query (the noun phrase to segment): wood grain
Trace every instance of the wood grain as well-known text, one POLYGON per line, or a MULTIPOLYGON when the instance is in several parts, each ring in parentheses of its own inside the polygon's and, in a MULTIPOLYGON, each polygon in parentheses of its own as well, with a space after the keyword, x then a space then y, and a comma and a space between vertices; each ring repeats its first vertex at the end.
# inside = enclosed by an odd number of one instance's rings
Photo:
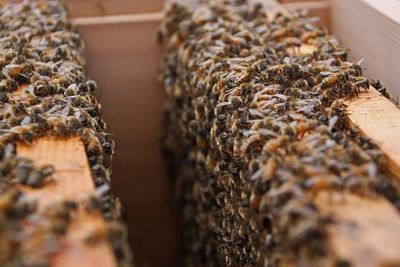
POLYGON ((317 25, 323 27, 327 28, 330 32, 331 28, 330 5, 330 1, 326 0, 319 0, 315 1, 293 2, 284 3, 283 6, 285 8, 292 11, 303 11, 303 10, 307 11, 307 17, 316 17, 320 19, 316 23, 317 25))
POLYGON ((33 159, 36 166, 50 164, 54 166, 56 170, 52 177, 54 181, 48 184, 40 190, 27 188, 24 190, 33 194, 38 193, 41 195, 39 204, 41 208, 59 201, 66 199, 78 200, 86 198, 94 192, 94 187, 85 151, 83 144, 79 138, 75 136, 67 138, 55 137, 40 137, 31 144, 18 143, 17 150, 18 155, 33 159))
MULTIPOLYGON (((34 189, 26 187, 20 187, 23 191, 32 196, 38 201, 38 206, 39 212, 43 211, 49 206, 66 199, 70 200, 81 201, 85 200, 94 193, 94 187, 84 146, 81 140, 76 136, 65 138, 48 136, 39 138, 31 144, 17 143, 17 155, 26 157, 33 160, 36 166, 40 166, 46 164, 52 164, 55 168, 55 172, 52 176, 52 181, 47 184, 42 188, 38 189, 34 189)), ((61 247, 60 251, 51 261, 51 267, 88 266, 111 267, 117 266, 113 253, 108 244, 103 243, 90 247, 84 243, 84 237, 96 228, 104 228, 105 224, 100 213, 88 214, 81 206, 72 221, 61 247)))
POLYGON ((351 123, 359 128, 363 133, 374 141, 378 145, 385 155, 387 160, 386 165, 386 170, 389 172, 390 176, 400 180, 400 144, 399 140, 400 134, 400 109, 397 107, 385 97, 380 94, 375 88, 370 87, 369 91, 359 94, 359 96, 347 101, 348 109, 348 118, 351 123))
POLYGON ((99 229, 104 229, 104 222, 100 213, 92 214, 88 214, 82 207, 78 210, 78 214, 73 219, 69 227, 68 232, 63 243, 63 248, 58 254, 54 256, 51 262, 51 267, 85 267, 89 266, 104 267, 114 267, 118 266, 113 253, 108 243, 103 242, 93 245, 85 244, 84 240, 87 235, 99 229))
POLYGON ((99 0, 63 0, 69 8, 70 14, 72 18, 99 16, 123 15, 158 12, 162 10, 163 4, 163 0, 99 0))
POLYGON ((316 199, 321 213, 325 215, 331 215, 335 223, 328 225, 328 231, 331 249, 337 258, 348 261, 352 266, 369 267, 394 266, 398 266, 400 259, 400 217, 398 211, 384 199, 380 198, 367 198, 352 194, 337 192, 321 192, 316 199))
POLYGON ((137 14, 125 15, 100 16, 90 17, 75 18, 71 20, 73 24, 77 26, 94 25, 100 25, 104 24, 108 25, 112 24, 129 23, 140 23, 156 21, 160 21, 163 16, 163 12, 158 12, 154 13, 137 14))

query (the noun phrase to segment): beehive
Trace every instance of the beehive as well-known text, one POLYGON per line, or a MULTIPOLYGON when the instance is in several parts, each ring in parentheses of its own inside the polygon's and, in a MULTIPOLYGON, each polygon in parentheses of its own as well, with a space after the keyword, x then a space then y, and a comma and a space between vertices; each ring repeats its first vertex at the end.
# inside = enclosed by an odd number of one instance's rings
MULTIPOLYGON (((391 242, 393 250, 384 256, 375 248, 386 245, 383 238, 375 244, 360 244, 356 247, 346 244, 352 231, 359 233, 361 240, 368 240, 367 223, 359 221, 363 215, 361 210, 350 215, 343 211, 359 205, 373 206, 378 203, 393 220, 390 224, 399 226, 398 207, 399 202, 398 183, 385 175, 383 151, 353 123, 358 114, 350 114, 353 99, 369 90, 374 97, 371 101, 382 101, 382 96, 371 85, 390 98, 379 82, 363 77, 360 63, 349 63, 347 51, 340 46, 337 40, 302 16, 270 12, 268 17, 261 3, 253 5, 233 1, 228 4, 219 2, 196 6, 193 11, 186 5, 172 4, 162 24, 160 40, 165 50, 162 72, 162 78, 168 97, 165 118, 166 134, 165 141, 167 158, 170 162, 171 173, 175 178, 183 229, 182 235, 183 265, 188 266, 378 266, 384 264, 399 265, 399 244, 395 237, 391 242), (339 230, 352 216, 354 221, 353 230, 346 234, 339 230), (345 246, 351 246, 355 253, 344 251, 345 246)), ((370 231, 384 235, 383 230, 372 227, 370 231)), ((368 130, 368 124, 360 122, 361 130, 368 130)), ((265 6, 271 11, 270 3, 265 6)))
MULTIPOLYGON (((87 40, 86 57, 88 61, 88 72, 100 85, 101 95, 100 100, 104 107, 104 117, 114 133, 113 137, 117 142, 117 157, 114 168, 114 189, 122 199, 128 210, 128 219, 139 266, 175 266, 174 232, 176 228, 169 204, 171 196, 167 180, 164 175, 159 153, 159 136, 162 131, 159 120, 161 108, 164 99, 162 91, 157 82, 159 51, 155 41, 155 35, 160 23, 162 1, 129 1, 67 0, 72 16, 77 18, 72 21, 87 40), (127 113, 126 105, 130 107, 127 113)), ((364 250, 374 251, 369 255, 378 255, 377 259, 387 259, 388 255, 397 253, 395 244, 390 240, 397 240, 395 235, 385 241, 390 246, 383 246, 384 241, 380 240, 396 232, 388 229, 395 229, 397 215, 390 212, 390 206, 383 201, 375 199, 368 201, 363 198, 349 198, 347 202, 324 206, 327 212, 334 211, 338 216, 339 223, 330 231, 331 243, 335 250, 346 258, 353 258, 363 266, 368 266, 361 260, 365 255, 364 250), (349 221, 356 222, 365 229, 359 239, 352 240, 347 234, 346 229, 349 221), (376 227, 375 222, 378 217, 387 218, 385 222, 379 222, 382 227, 376 227)), ((389 170, 395 174, 398 166, 396 143, 398 119, 398 111, 395 106, 379 95, 373 89, 351 100, 349 104, 349 119, 356 124, 381 147, 390 160, 389 170)), ((107 265, 110 254, 91 250, 81 253, 90 257, 59 257, 68 266, 82 264, 86 259, 99 265, 107 265)), ((86 219, 83 227, 76 224, 75 229, 85 229, 94 222, 86 219)), ((91 181, 89 175, 87 181, 90 188, 91 181)), ((60 139, 50 145, 60 144, 60 139)))

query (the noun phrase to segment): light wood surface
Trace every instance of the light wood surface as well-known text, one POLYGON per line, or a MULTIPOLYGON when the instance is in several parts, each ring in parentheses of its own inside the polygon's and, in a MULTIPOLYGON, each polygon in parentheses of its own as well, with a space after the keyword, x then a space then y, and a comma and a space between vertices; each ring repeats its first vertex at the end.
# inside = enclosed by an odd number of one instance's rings
POLYGON ((62 250, 52 259, 51 266, 54 267, 86 267, 90 266, 99 267, 114 267, 118 266, 111 248, 108 243, 103 242, 93 245, 89 245, 84 242, 86 236, 96 230, 103 231, 105 226, 101 214, 89 214, 82 208, 80 208, 69 226, 69 229, 64 241, 62 250))
POLYGON ((355 125, 367 136, 373 140, 378 145, 385 155, 387 159, 386 168, 390 175, 400 181, 400 144, 399 140, 400 136, 400 109, 382 95, 374 88, 370 87, 370 91, 359 94, 359 97, 354 98, 348 102, 348 117, 350 122, 355 125))
POLYGON ((134 14, 143 13, 149 13, 158 12, 162 10, 163 4, 163 0, 63 0, 68 6, 72 18, 86 17, 99 16, 122 15, 134 14))
POLYGON ((56 170, 52 177, 53 182, 49 183, 40 190, 27 188, 24 190, 33 194, 38 193, 41 195, 39 203, 40 207, 45 207, 63 199, 69 199, 76 200, 83 199, 94 192, 94 187, 85 151, 83 144, 79 138, 74 136, 69 138, 53 137, 40 137, 31 144, 18 143, 17 148, 17 154, 34 160, 35 165, 39 166, 47 164, 52 164, 56 170))
POLYGON ((136 14, 124 15, 99 16, 89 17, 75 18, 71 20, 73 24, 77 26, 94 25, 110 24, 129 23, 140 23, 156 21, 160 21, 163 16, 163 12, 157 12, 155 13, 136 14))
MULTIPOLYGON (((37 167, 46 164, 50 164, 55 167, 55 171, 50 182, 40 189, 33 189, 26 187, 21 187, 23 191, 36 198, 38 202, 39 213, 47 207, 63 200, 86 201, 94 192, 94 185, 92 180, 84 146, 80 139, 75 136, 67 138, 54 137, 53 136, 39 138, 29 145, 20 143, 17 144, 17 154, 32 159, 37 167)), ((90 214, 84 211, 83 207, 79 207, 78 212, 72 220, 65 238, 62 243, 62 247, 60 251, 51 261, 51 267, 57 267, 82 266, 113 267, 117 266, 113 253, 108 244, 102 243, 91 247, 84 243, 84 237, 89 234, 96 228, 104 228, 105 224, 100 213, 90 214)))
POLYGON ((331 249, 339 259, 344 259, 354 266, 371 267, 398 266, 400 259, 400 217, 398 211, 384 199, 380 198, 367 198, 348 193, 334 192, 323 192, 318 195, 316 200, 321 213, 325 215, 332 215, 335 222, 328 227, 328 231, 331 249))
POLYGON ((283 3, 283 7, 289 10, 300 11, 307 11, 307 17, 319 18, 319 20, 315 23, 319 26, 326 27, 330 33, 331 29, 331 23, 330 10, 330 1, 326 0, 317 0, 313 1, 291 1, 283 3))

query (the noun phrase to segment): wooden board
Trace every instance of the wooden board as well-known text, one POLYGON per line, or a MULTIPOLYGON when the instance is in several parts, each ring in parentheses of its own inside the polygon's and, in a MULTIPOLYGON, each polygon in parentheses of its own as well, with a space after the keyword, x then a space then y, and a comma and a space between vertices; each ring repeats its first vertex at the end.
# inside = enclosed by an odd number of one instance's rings
POLYGON ((310 17, 314 17, 312 18, 318 17, 319 19, 320 20, 315 23, 319 26, 326 27, 330 33, 331 29, 331 25, 330 8, 330 2, 327 0, 318 0, 314 1, 294 1, 284 2, 283 7, 289 10, 298 11, 303 11, 303 10, 307 11, 307 16, 310 17))
POLYGON ((366 198, 352 194, 336 192, 324 192, 319 194, 316 200, 322 214, 333 216, 334 223, 328 226, 328 231, 331 249, 333 250, 337 258, 348 261, 352 266, 369 267, 398 266, 400 259, 400 217, 398 211, 384 199, 380 198, 366 198))
POLYGON ((400 134, 400 109, 378 92, 375 88, 371 87, 369 91, 364 93, 361 93, 358 98, 354 98, 348 102, 349 121, 354 125, 358 126, 364 134, 373 140, 380 148, 384 153, 387 159, 386 168, 390 176, 400 180, 400 144, 399 140, 400 134))
POLYGON ((144 21, 137 20, 137 16, 144 16, 140 14, 130 16, 128 21, 126 16, 111 16, 103 18, 96 18, 72 20, 79 23, 78 29, 85 39, 88 75, 99 84, 99 99, 103 108, 103 117, 109 126, 116 144, 116 153, 113 164, 113 172, 112 177, 113 191, 120 199, 126 211, 125 221, 130 231, 129 234, 137 266, 166 266, 175 267, 177 258, 176 241, 177 228, 173 208, 173 195, 160 152, 160 140, 162 132, 161 116, 165 98, 163 90, 158 80, 158 73, 161 54, 160 48, 156 42, 156 35, 160 22, 161 16, 156 16, 152 19, 147 15, 144 21), (102 23, 110 18, 114 23, 102 23))
POLYGON ((99 0, 63 0, 68 6, 72 18, 85 17, 99 16, 122 15, 143 13, 147 13, 158 12, 162 10, 163 4, 163 0, 99 0))
MULTIPOLYGON (((385 167, 390 176, 400 181, 400 145, 398 141, 400 134, 400 109, 395 104, 379 93, 376 89, 371 86, 368 91, 360 93, 359 96, 346 101, 348 114, 348 119, 351 124, 357 126, 361 131, 364 134, 373 140, 380 148, 385 155, 387 162, 385 167)), ((304 54, 313 52, 316 48, 310 45, 303 45, 299 51, 304 54)))
MULTIPOLYGON (((92 180, 84 145, 78 137, 61 138, 52 136, 39 138, 29 145, 20 143, 17 144, 17 154, 33 160, 36 166, 40 166, 46 164, 52 164, 55 168, 55 173, 51 176, 54 181, 39 189, 33 189, 26 187, 22 187, 23 191, 33 196, 37 199, 38 203, 39 212, 49 206, 66 199, 70 200, 81 201, 85 200, 94 193, 94 185, 92 180)), ((84 243, 84 237, 96 228, 104 228, 105 224, 100 213, 94 214, 89 214, 84 211, 83 207, 79 207, 77 214, 73 219, 65 238, 62 249, 58 253, 51 261, 51 267, 86 266, 113 267, 117 266, 114 255, 108 244, 104 243, 90 247, 84 243)))
POLYGON ((51 164, 54 166, 56 171, 52 177, 55 183, 50 183, 40 190, 26 188, 25 190, 33 194, 38 193, 41 195, 40 200, 40 207, 44 207, 58 201, 66 199, 78 200, 83 199, 94 192, 94 184, 93 184, 85 150, 82 141, 77 137, 64 138, 58 137, 43 137, 38 139, 31 144, 23 144, 21 143, 17 145, 17 151, 18 155, 33 159, 36 166, 51 164))
MULTIPOLYGON (((95 187, 91 176, 91 172, 83 143, 78 136, 64 137, 46 136, 35 139, 31 144, 21 143, 17 143, 17 155, 31 159, 36 167, 49 164, 54 166, 55 171, 52 175, 50 183, 46 183, 44 187, 37 189, 24 186, 18 187, 23 191, 38 201, 38 212, 42 212, 49 206, 59 203, 64 200, 70 200, 78 202, 87 201, 88 197, 92 196, 95 191, 95 187)), ((83 206, 79 205, 77 211, 72 220, 61 246, 63 246, 51 260, 51 267, 66 267, 70 266, 81 267, 89 266, 110 267, 116 267, 117 265, 115 257, 108 243, 103 243, 93 246, 89 246, 84 243, 84 238, 94 230, 98 228, 105 229, 105 223, 100 212, 96 213, 89 213, 85 211, 83 206)), ((27 86, 23 84, 13 95, 13 100, 17 102, 26 100, 24 90, 27 86)))
POLYGON ((375 79, 380 79, 383 85, 387 87, 389 91, 395 98, 400 96, 400 89, 398 80, 400 65, 400 1, 396 0, 387 0, 383 1, 369 0, 355 0, 349 1, 335 0, 331 0, 331 9, 332 27, 333 31, 338 37, 346 48, 350 49, 350 54, 354 57, 355 61, 364 58, 363 66, 367 75, 375 79))

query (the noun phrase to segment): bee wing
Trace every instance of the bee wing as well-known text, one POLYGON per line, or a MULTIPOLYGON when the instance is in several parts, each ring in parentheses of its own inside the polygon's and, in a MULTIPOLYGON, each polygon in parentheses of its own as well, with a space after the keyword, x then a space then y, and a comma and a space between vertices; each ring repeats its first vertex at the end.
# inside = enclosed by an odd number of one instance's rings
POLYGON ((365 60, 365 58, 360 59, 357 63, 359 65, 361 65, 365 60))
POLYGON ((338 116, 333 116, 329 121, 329 129, 332 130, 338 120, 338 116))
POLYGON ((283 61, 284 64, 291 64, 293 61, 294 60, 290 57, 288 56, 284 58, 283 61))
POLYGON ((336 73, 337 72, 340 70, 340 67, 337 67, 333 66, 331 67, 330 67, 329 71, 332 72, 336 73))
POLYGON ((328 76, 335 74, 334 72, 330 71, 322 71, 321 70, 320 75, 325 77, 328 76))
POLYGON ((18 64, 9 64, 3 67, 7 69, 21 68, 24 67, 22 65, 18 64))
POLYGON ((320 17, 310 17, 305 20, 310 23, 315 23, 320 21, 320 17))
POLYGON ((222 102, 218 104, 215 106, 218 107, 226 106, 230 105, 230 102, 222 102))

